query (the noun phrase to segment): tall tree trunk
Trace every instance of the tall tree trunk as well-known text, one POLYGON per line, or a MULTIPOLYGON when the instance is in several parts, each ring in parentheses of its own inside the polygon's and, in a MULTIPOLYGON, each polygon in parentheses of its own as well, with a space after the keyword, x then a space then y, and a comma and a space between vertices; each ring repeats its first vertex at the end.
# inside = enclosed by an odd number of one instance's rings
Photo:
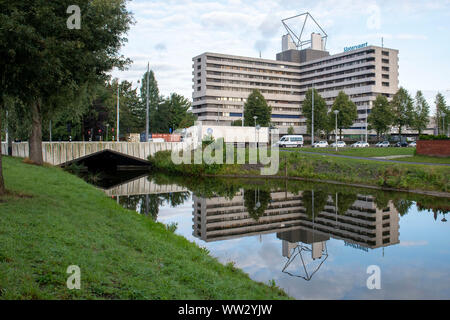
MULTIPOLYGON (((2 158, 1 145, 0 147, 0 196, 5 194, 6 193, 3 176, 2 163, 2 158)), ((0 129, 1 127, 1 114, 0 112, 0 129)), ((1 134, 0 136, 0 143, 1 141, 1 134)), ((0 109, 1 111, 1 107, 0 105, 0 109)))
POLYGON ((29 141, 29 157, 31 161, 35 164, 39 165, 43 165, 42 142, 42 130, 41 107, 40 102, 41 101, 37 100, 32 103, 32 124, 31 133, 29 141))

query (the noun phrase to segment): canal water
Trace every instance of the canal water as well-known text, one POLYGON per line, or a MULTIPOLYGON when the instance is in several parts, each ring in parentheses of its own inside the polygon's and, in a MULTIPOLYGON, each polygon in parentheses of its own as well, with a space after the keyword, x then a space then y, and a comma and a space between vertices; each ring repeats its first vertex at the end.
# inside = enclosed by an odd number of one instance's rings
POLYGON ((345 187, 326 184, 284 181, 206 179, 202 182, 187 178, 141 175, 135 175, 100 183, 99 187, 121 205, 157 221, 176 228, 175 232, 205 248, 222 263, 232 263, 258 282, 274 283, 296 299, 450 299, 450 231, 446 216, 450 209, 450 200, 404 193, 388 193, 376 190, 345 187))

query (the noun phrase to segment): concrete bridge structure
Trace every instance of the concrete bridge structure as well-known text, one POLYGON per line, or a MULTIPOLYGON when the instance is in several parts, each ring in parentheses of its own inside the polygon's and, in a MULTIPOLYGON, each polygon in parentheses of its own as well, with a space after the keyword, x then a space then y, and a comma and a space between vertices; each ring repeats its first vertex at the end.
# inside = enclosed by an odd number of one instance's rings
POLYGON ((157 194, 167 193, 186 192, 190 190, 175 184, 167 184, 163 185, 157 184, 152 180, 148 180, 148 175, 144 175, 129 181, 125 182, 109 188, 100 188, 109 196, 129 196, 134 195, 157 194))
MULTIPOLYGON (((107 150, 131 158, 147 161, 148 157, 159 151, 174 150, 180 150, 184 148, 188 148, 192 143, 192 141, 184 142, 96 142, 43 142, 42 147, 44 162, 57 166, 63 166, 77 160, 84 159, 107 150)), ((29 156, 29 149, 28 142, 21 142, 19 143, 12 143, 12 156, 25 158, 29 156)), ((1 142, 1 151, 3 155, 7 155, 8 151, 7 142, 1 142)))

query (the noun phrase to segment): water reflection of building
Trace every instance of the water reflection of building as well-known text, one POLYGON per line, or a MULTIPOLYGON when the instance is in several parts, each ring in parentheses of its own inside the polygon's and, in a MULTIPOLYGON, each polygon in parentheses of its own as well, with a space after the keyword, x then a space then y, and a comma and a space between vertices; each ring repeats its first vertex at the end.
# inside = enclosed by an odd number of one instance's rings
MULTIPOLYGON (((193 235, 207 242, 268 233, 277 233, 278 238, 283 239, 283 252, 287 252, 291 248, 299 241, 311 239, 313 235, 322 241, 326 241, 328 237, 344 240, 347 244, 364 248, 377 248, 399 243, 399 216, 391 200, 386 208, 382 209, 377 208, 371 196, 357 195, 355 200, 344 214, 337 214, 334 196, 327 195, 325 206, 314 217, 308 216, 306 206, 306 196, 304 199, 303 193, 295 194, 284 192, 271 192, 271 200, 263 214, 258 220, 253 219, 245 208, 243 190, 231 199, 216 197, 208 199, 193 196, 193 235)), ((316 245, 318 253, 320 245, 316 245)))

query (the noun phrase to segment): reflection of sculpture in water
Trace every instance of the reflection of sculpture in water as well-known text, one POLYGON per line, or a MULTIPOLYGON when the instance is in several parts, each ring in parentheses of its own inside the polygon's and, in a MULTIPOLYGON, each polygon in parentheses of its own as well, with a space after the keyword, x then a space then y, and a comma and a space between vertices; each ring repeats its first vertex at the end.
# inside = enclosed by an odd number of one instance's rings
MULTIPOLYGON (((303 198, 308 216, 312 215, 311 219, 312 225, 310 230, 298 229, 277 233, 277 238, 282 240, 282 255, 287 258, 286 264, 281 271, 291 276, 299 277, 309 281, 320 268, 328 257, 328 252, 326 242, 331 237, 321 234, 315 232, 315 216, 323 210, 326 204, 327 195, 319 192, 319 200, 316 204, 314 190, 303 192, 303 198), (287 270, 298 257, 301 261, 303 268, 302 274, 287 270), (312 261, 307 260, 310 253, 312 261), (307 269, 313 264, 312 270, 307 269), (319 260, 319 263, 314 263, 315 260, 319 260)), ((339 203, 336 195, 336 213, 338 212, 337 205, 339 203)))
POLYGON ((325 236, 313 233, 315 231, 297 229, 297 230, 288 231, 277 234, 277 238, 282 239, 282 255, 287 258, 286 264, 281 271, 291 276, 299 277, 309 281, 312 277, 317 272, 328 257, 328 252, 326 242, 330 238, 325 236), (296 259, 300 259, 303 269, 298 273, 289 270, 289 268, 296 259), (310 253, 312 262, 308 257, 310 253), (319 262, 314 264, 315 260, 319 260, 319 262), (308 270, 312 264, 312 270, 308 270))

